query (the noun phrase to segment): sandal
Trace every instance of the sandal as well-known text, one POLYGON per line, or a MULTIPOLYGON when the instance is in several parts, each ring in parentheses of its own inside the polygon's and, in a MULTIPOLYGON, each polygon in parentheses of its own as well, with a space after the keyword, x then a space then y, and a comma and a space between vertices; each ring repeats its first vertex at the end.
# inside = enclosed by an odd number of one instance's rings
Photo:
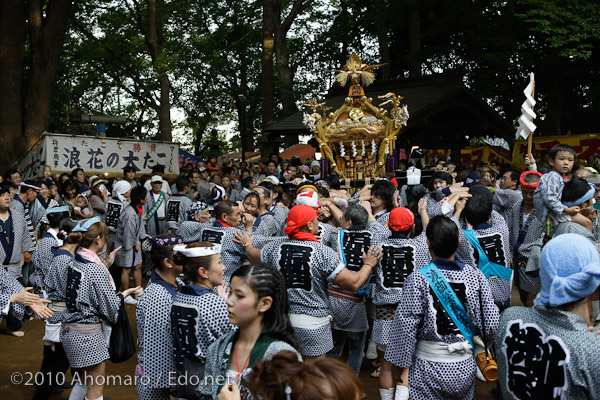
POLYGON ((377 368, 381 366, 381 360, 380 360, 377 358, 371 361, 371 365, 375 368, 377 368))
POLYGON ((379 378, 381 371, 381 366, 378 366, 370 375, 370 377, 375 378, 379 378))

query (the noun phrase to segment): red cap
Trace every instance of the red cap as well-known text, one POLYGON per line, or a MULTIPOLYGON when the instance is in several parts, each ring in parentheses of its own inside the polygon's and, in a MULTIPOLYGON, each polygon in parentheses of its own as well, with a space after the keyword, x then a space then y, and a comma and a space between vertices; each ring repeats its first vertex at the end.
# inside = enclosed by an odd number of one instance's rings
POLYGON ((415 220, 413 212, 406 208, 402 207, 396 207, 390 212, 388 225, 390 229, 394 232, 403 232, 411 228, 415 220))

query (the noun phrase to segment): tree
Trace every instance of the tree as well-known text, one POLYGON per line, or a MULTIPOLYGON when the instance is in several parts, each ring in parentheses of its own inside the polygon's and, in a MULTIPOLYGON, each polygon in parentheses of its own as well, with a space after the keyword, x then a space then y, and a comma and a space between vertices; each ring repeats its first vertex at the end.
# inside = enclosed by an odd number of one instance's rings
POLYGON ((5 168, 37 141, 43 131, 48 129, 51 113, 52 95, 72 3, 68 0, 31 0, 27 1, 0 1, 0 78, 0 145, 0 165, 5 168))

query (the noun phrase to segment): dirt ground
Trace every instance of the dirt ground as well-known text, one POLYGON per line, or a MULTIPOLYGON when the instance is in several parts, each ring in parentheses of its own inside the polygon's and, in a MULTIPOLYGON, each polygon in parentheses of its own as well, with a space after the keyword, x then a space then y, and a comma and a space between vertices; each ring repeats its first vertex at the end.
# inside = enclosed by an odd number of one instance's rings
MULTIPOLYGON (((31 320, 23 325, 25 336, 20 338, 7 335, 5 318, 0 325, 0 398, 13 400, 31 399, 35 391, 35 387, 31 384, 35 373, 39 371, 41 365, 43 350, 42 338, 44 333, 44 323, 39 320, 31 320)), ((133 380, 137 357, 135 356, 126 362, 114 364, 107 360, 106 374, 114 380, 108 383, 104 391, 104 398, 109 397, 115 400, 131 400, 138 399, 136 387, 129 381, 133 380)), ((359 377, 363 385, 367 400, 379 400, 379 396, 377 380, 369 376, 373 370, 369 362, 365 360, 359 377)), ((484 383, 477 380, 476 399, 481 400, 494 400, 496 396, 492 395, 492 388, 496 386, 495 383, 484 383)), ((126 305, 127 311, 132 328, 137 341, 137 330, 135 324, 135 305, 126 305)), ((61 395, 53 396, 52 400, 67 400, 71 390, 65 390, 61 395)), ((513 305, 521 305, 517 291, 513 289, 512 298, 513 305)), ((70 379, 69 371, 66 379, 70 379)))

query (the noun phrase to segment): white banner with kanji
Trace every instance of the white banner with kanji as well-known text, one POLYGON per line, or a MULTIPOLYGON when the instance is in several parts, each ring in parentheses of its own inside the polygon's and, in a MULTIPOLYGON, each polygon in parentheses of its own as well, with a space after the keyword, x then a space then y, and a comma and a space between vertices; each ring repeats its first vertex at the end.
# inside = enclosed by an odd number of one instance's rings
POLYGON ((170 142, 141 141, 128 139, 104 138, 89 136, 77 136, 49 133, 45 132, 37 143, 17 165, 24 179, 31 179, 42 176, 43 166, 48 164, 54 172, 70 172, 76 168, 81 168, 87 173, 122 173, 124 167, 133 166, 138 173, 151 173, 152 167, 158 164, 165 166, 165 174, 179 174, 179 144, 170 142))

